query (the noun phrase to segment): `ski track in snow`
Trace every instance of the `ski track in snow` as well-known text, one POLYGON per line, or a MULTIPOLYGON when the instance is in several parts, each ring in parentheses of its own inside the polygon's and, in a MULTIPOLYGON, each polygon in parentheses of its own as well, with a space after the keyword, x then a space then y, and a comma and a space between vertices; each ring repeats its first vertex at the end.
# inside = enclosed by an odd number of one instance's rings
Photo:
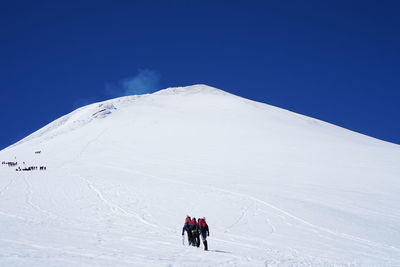
POLYGON ((127 217, 134 218, 141 222, 142 224, 155 228, 165 228, 161 226, 160 225, 156 225, 147 221, 137 214, 133 214, 131 211, 129 212, 118 205, 106 199, 99 189, 98 189, 94 186, 92 182, 91 183, 88 179, 78 176, 77 177, 82 179, 86 182, 88 186, 97 196, 114 214, 118 215, 122 215, 127 217))
POLYGON ((100 139, 100 137, 104 135, 107 131, 107 129, 104 129, 103 131, 92 139, 87 142, 79 151, 74 157, 72 160, 63 162, 60 166, 56 167, 60 169, 62 168, 66 168, 67 165, 71 165, 79 159, 89 147, 89 146, 93 144, 100 139))
POLYGON ((271 234, 275 233, 276 232, 277 232, 276 228, 271 222, 269 219, 267 219, 265 220, 267 224, 271 227, 271 234))
POLYGON ((23 178, 24 182, 26 186, 25 202, 34 209, 46 216, 48 219, 53 220, 57 218, 58 216, 40 207, 40 206, 33 203, 33 196, 34 192, 32 190, 32 186, 30 182, 28 180, 25 174, 24 173, 23 178))
POLYGON ((316 225, 298 217, 291 213, 277 207, 276 206, 254 197, 241 193, 234 192, 223 189, 212 187, 214 190, 234 195, 241 197, 246 197, 252 200, 257 203, 259 203, 267 207, 277 211, 282 214, 309 227, 318 231, 324 232, 335 236, 353 241, 374 247, 378 247, 385 248, 393 250, 400 252, 400 249, 396 247, 390 246, 372 241, 357 237, 348 234, 336 232, 326 228, 316 225))
POLYGON ((11 185, 15 183, 16 178, 14 175, 10 180, 0 191, 0 196, 3 196, 6 192, 11 186, 11 185))
POLYGON ((244 208, 242 208, 242 212, 239 218, 237 218, 237 220, 231 225, 226 227, 225 232, 229 232, 229 230, 233 228, 235 226, 239 224, 243 219, 247 217, 247 214, 250 207, 254 205, 252 204, 249 205, 244 208))

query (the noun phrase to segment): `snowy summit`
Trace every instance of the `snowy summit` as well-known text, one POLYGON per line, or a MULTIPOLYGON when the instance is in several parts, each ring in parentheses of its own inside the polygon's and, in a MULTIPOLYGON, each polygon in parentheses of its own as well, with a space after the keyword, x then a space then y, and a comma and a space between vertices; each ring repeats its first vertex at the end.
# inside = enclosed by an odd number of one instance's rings
POLYGON ((245 99, 205 85, 170 88, 151 94, 122 97, 82 107, 56 120, 0 152, 0 266, 281 266, 400 266, 400 146, 382 141, 318 120, 265 104, 245 99), (186 215, 198 218, 205 217, 209 226, 208 251, 187 245, 181 234, 186 215))

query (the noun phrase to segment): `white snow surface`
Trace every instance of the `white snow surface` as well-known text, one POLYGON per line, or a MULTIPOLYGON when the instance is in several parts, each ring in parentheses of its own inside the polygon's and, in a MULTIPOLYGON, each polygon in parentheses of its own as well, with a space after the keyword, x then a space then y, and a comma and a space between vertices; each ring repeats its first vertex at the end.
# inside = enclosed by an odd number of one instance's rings
POLYGON ((18 161, 17 167, 0 166, 0 266, 296 266, 400 266, 400 146, 382 141, 279 108, 245 99, 205 85, 169 88, 153 94, 122 97, 82 107, 58 119, 12 146, 0 151, 0 161, 18 161), (182 244, 181 232, 185 216, 206 217, 210 230, 209 251, 182 244), (19 166, 47 166, 47 171, 14 171, 19 166))

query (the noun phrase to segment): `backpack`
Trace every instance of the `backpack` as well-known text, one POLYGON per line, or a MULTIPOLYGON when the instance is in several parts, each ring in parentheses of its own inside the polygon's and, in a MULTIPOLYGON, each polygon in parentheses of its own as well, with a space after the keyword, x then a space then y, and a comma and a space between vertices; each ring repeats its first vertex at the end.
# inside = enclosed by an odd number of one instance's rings
POLYGON ((201 228, 205 228, 207 224, 206 225, 205 219, 200 219, 199 222, 199 227, 201 228))

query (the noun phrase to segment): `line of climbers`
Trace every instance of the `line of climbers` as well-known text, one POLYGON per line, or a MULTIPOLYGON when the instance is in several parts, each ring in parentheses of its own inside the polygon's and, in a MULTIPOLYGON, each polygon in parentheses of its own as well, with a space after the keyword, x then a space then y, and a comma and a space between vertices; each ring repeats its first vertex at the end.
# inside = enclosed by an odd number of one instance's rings
MULTIPOLYGON (((38 170, 38 167, 36 166, 32 166, 28 167, 24 167, 24 168, 19 167, 15 170, 18 171, 29 171, 38 170)), ((46 170, 46 167, 45 166, 41 166, 40 165, 39 170, 46 170)))
POLYGON ((207 238, 209 235, 209 228, 206 222, 205 217, 201 218, 199 218, 197 222, 195 217, 192 218, 192 220, 190 216, 186 216, 185 223, 182 230, 182 238, 184 235, 185 230, 187 233, 188 240, 189 246, 195 246, 199 247, 200 245, 200 235, 201 237, 203 242, 204 248, 204 250, 208 250, 207 238))
MULTIPOLYGON (((23 168, 19 167, 14 170, 19 171, 26 171, 41 170, 45 170, 48 168, 45 166, 39 166, 41 167, 35 166, 27 166, 29 167, 24 166, 23 168)), ((18 162, 7 162, 3 161, 2 164, 3 165, 8 165, 8 167, 14 167, 18 165, 18 162)), ((25 165, 25 162, 22 163, 25 165)))
POLYGON ((3 160, 2 165, 6 164, 9 166, 7 167, 12 167, 17 165, 17 162, 4 162, 3 160))

